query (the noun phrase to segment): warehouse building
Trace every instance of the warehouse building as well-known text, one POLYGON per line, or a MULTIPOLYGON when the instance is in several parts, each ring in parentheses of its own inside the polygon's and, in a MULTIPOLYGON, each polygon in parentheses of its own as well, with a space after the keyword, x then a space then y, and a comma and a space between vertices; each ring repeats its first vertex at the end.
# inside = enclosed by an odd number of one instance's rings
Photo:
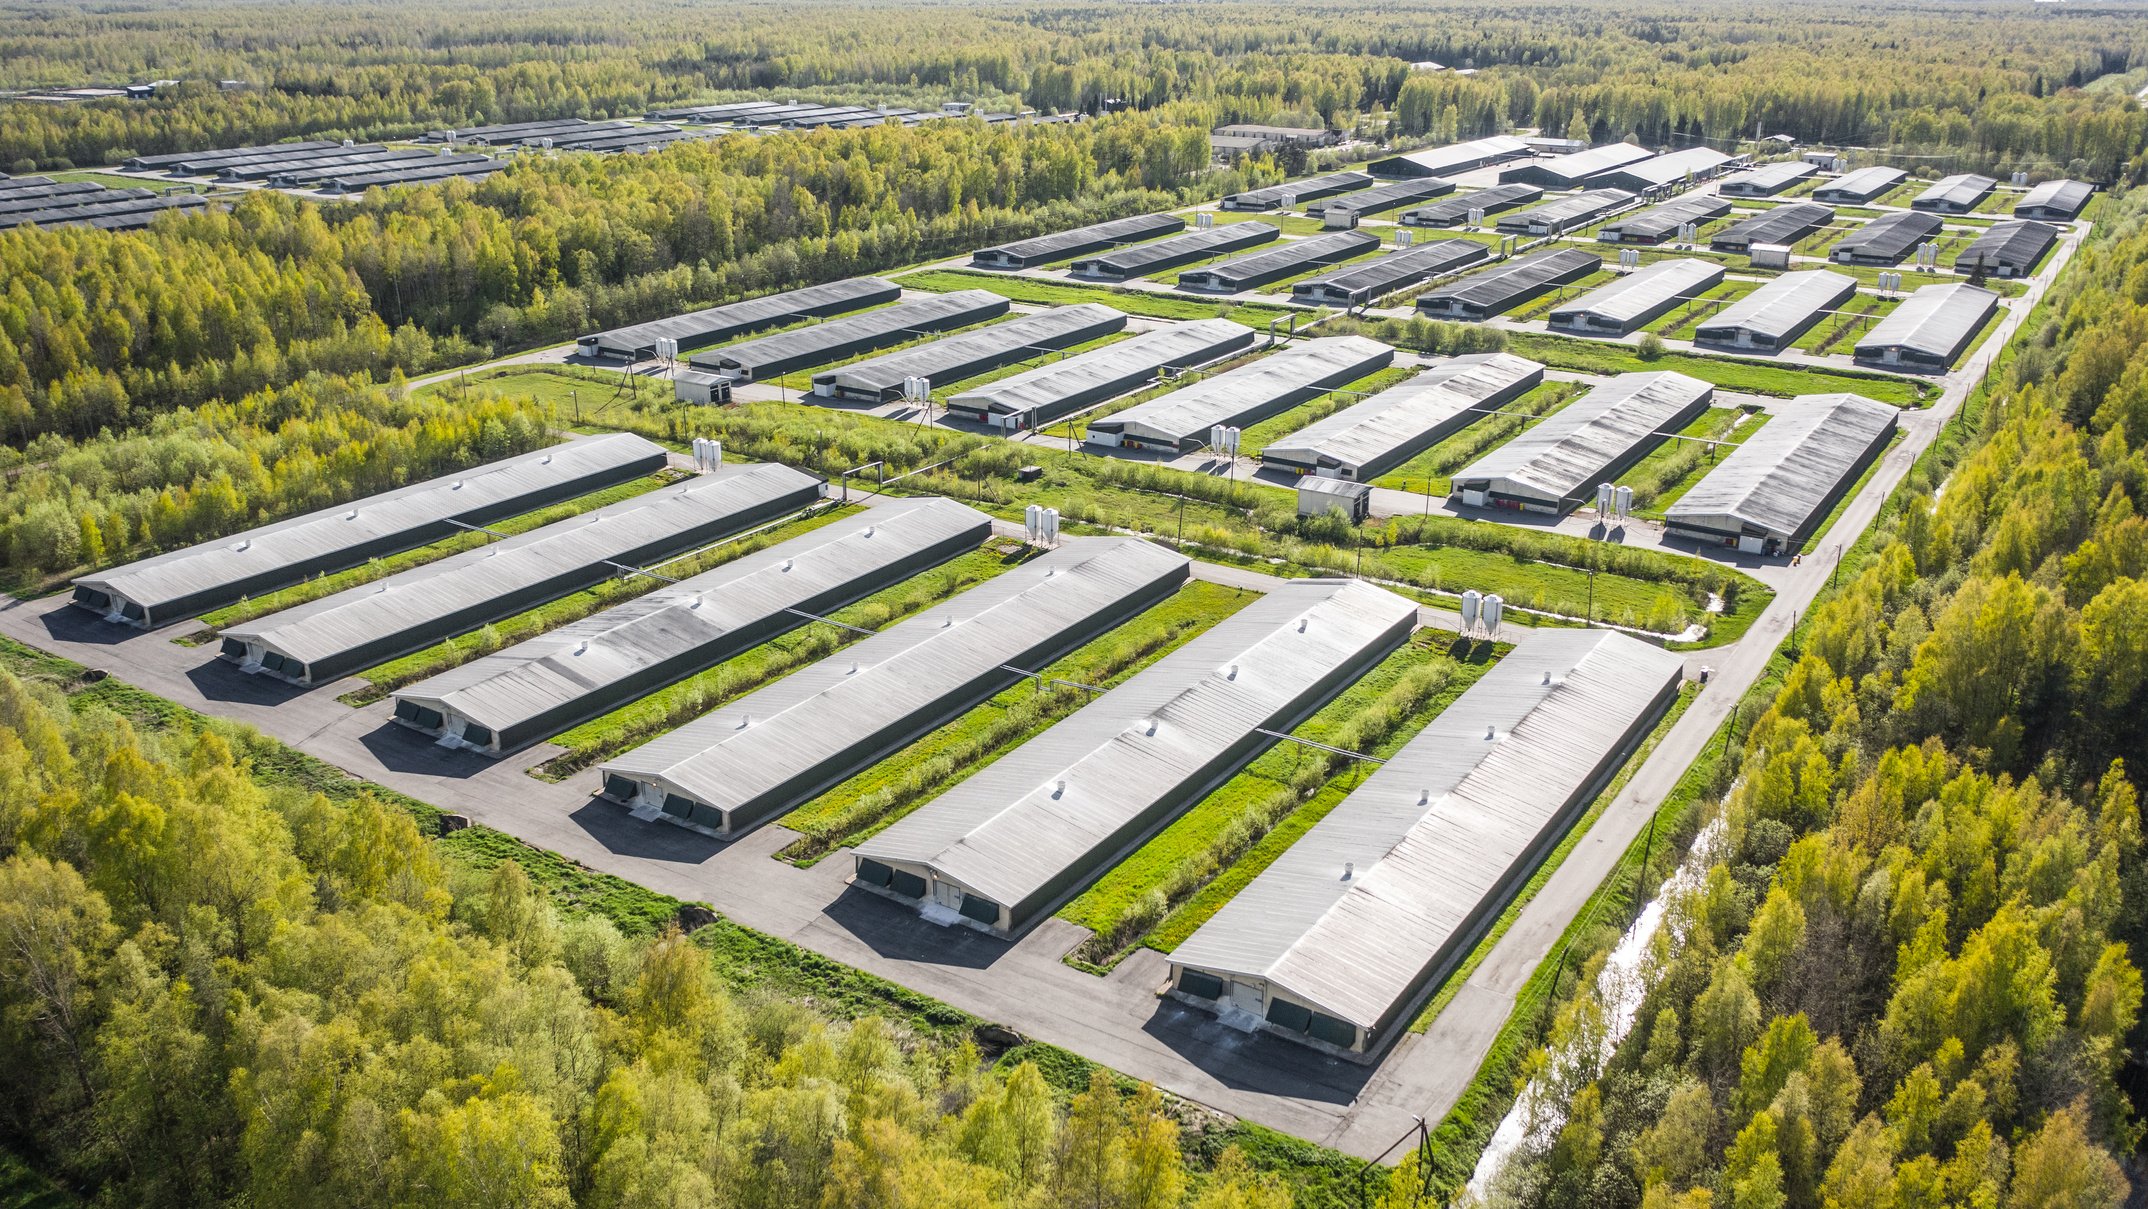
POLYGON ((1155 329, 953 395, 947 402, 948 414, 1008 430, 1033 429, 1151 383, 1167 371, 1198 367, 1250 348, 1256 336, 1252 329, 1226 319, 1205 319, 1155 329))
POLYGON ((1782 274, 1698 324, 1694 341, 1700 346, 1726 350, 1773 353, 1789 347, 1828 312, 1838 308, 1855 296, 1856 279, 1822 269, 1782 274))
POLYGON ((1551 330, 1576 335, 1622 337, 1666 314, 1682 303, 1720 285, 1725 276, 1722 265, 1690 257, 1659 260, 1553 308, 1547 322, 1551 330))
POLYGON ((1779 206, 1733 223, 1710 237, 1710 250, 1739 254, 1749 254, 1755 245, 1792 246, 1820 231, 1836 218, 1831 206, 1815 203, 1793 203, 1779 206))
POLYGON ((1859 363, 1924 372, 1945 373, 1968 347, 1999 307, 1997 293, 1962 282, 1924 286, 1913 293, 1855 343, 1854 357, 1859 363))
POLYGON ((316 162, 280 171, 265 178, 268 186, 279 189, 324 191, 331 181, 382 178, 400 183, 409 180, 437 179, 449 175, 477 173, 505 168, 504 162, 480 153, 427 153, 417 156, 334 165, 316 162))
POLYGON ((1196 230, 1165 239, 1075 260, 1071 266, 1071 276, 1106 282, 1123 282, 1271 242, 1281 234, 1277 226, 1247 220, 1196 230))
POLYGON ((1773 197, 1814 176, 1818 170, 1816 165, 1801 160, 1779 161, 1743 171, 1724 178, 1718 186, 1719 192, 1730 197, 1753 198, 1773 197))
POLYGON ((1177 233, 1185 229, 1185 220, 1174 215, 1160 213, 1129 217, 979 250, 973 254, 971 265, 979 268, 1012 270, 1031 268, 1177 233))
POLYGON ((1088 424, 1086 441, 1098 446, 1185 452, 1207 444, 1216 425, 1249 426, 1392 365, 1393 348, 1357 335, 1306 340, 1088 424))
POLYGON ((886 307, 693 354, 688 361, 692 367, 734 382, 752 382, 859 356, 934 333, 971 326, 1009 313, 1009 300, 986 290, 964 290, 908 299, 886 307))
POLYGON ((498 651, 395 692, 394 716, 400 723, 467 749, 495 756, 551 736, 710 667, 978 546, 991 536, 991 518, 950 500, 930 498, 895 502, 819 528, 498 651))
POLYGON ((1592 496, 1599 483, 1611 482, 1669 436, 1704 413, 1714 399, 1712 384, 1675 372, 1618 374, 1452 477, 1452 494, 1465 505, 1559 514, 1592 496))
POLYGON ((1473 212, 1480 211, 1487 216, 1536 201, 1544 196, 1544 190, 1539 186, 1519 184, 1503 184, 1405 210, 1397 217, 1403 225, 1428 227, 1451 227, 1468 222, 1473 212))
POLYGON ((1667 510, 1666 533, 1747 553, 1775 555, 1793 551, 1806 540, 1861 471, 1889 443, 1899 417, 1896 409, 1856 394, 1802 396, 1777 406, 1768 422, 1749 435, 1667 510))
POLYGON ((1829 253, 1830 259, 1838 263, 1873 266, 1887 266, 1897 264, 1912 253, 1918 245, 1938 235, 1942 228, 1942 221, 1934 215, 1914 212, 1893 212, 1872 220, 1850 232, 1834 244, 1829 253))
POLYGON ((1632 203, 1635 199, 1633 194, 1614 189, 1593 189, 1574 195, 1558 197, 1528 209, 1508 213, 1497 220, 1496 229, 1501 233, 1539 237, 1558 234, 1584 226, 1600 219, 1632 203))
POLYGON ((2068 222, 2077 218, 2093 196, 2093 187, 2090 183, 2068 180, 2054 180, 2035 185, 2011 212, 2015 218, 2060 222, 2068 222))
POLYGON ((1511 403, 1542 384, 1545 366, 1505 352, 1450 357, 1420 374, 1333 415, 1269 443, 1259 454, 1264 468, 1364 482, 1388 473, 1476 420, 1511 403))
POLYGON ((1584 279, 1602 268, 1601 256, 1569 248, 1536 252, 1437 287, 1416 299, 1418 309, 1430 316, 1476 321, 1487 319, 1541 296, 1549 290, 1584 279))
POLYGON ((118 621, 148 629, 199 616, 204 612, 454 535, 465 526, 482 525, 662 470, 669 460, 664 448, 635 435, 614 434, 580 439, 373 495, 81 577, 74 581, 73 603, 118 621))
POLYGON ((561 134, 589 126, 590 122, 579 118, 559 118, 479 126, 466 128, 434 130, 422 136, 418 141, 456 143, 518 143, 529 138, 561 134))
POLYGON ((1652 157, 1645 148, 1622 142, 1597 147, 1582 151, 1543 158, 1505 168, 1499 174, 1498 179, 1501 184, 1529 184, 1549 190, 1577 189, 1604 173, 1652 157))
POLYGON ((1979 174, 1965 173, 1947 176, 1934 183, 1910 202, 1912 210, 1937 214, 1967 214, 1976 209, 1997 187, 1997 180, 1979 174))
POLYGON ((1405 1032, 1427 996, 1459 966, 1537 867, 1622 767, 1678 694, 1683 658, 1625 635, 1600 630, 1550 630, 1515 648, 1171 953, 1169 991, 1173 998, 1355 1062, 1369 1062, 1405 1032))
POLYGON ((329 140, 311 140, 266 146, 252 146, 210 151, 178 152, 130 157, 121 164, 122 170, 180 176, 211 174, 214 170, 214 165, 225 160, 235 160, 276 151, 288 153, 312 150, 327 152, 341 147, 340 142, 329 140))
POLYGON ((1601 242, 1629 245, 1657 245, 1676 238, 1686 224, 1697 227, 1728 215, 1732 209, 1729 200, 1710 194, 1706 195, 1689 195, 1624 216, 1599 228, 1596 237, 1601 242))
POLYGON ((1601 174, 1589 182, 1593 186, 1621 189, 1637 193, 1659 192, 1690 183, 1709 179, 1738 164, 1737 159, 1708 147, 1693 147, 1644 159, 1601 174))
POLYGON ((484 156, 452 155, 390 169, 378 169, 329 177, 317 182, 313 187, 316 192, 337 195, 358 194, 372 188, 412 184, 436 183, 445 180, 483 177, 507 168, 507 161, 484 156))
POLYGON ((37 199, 22 199, 18 205, 0 214, 0 229, 33 225, 44 228, 83 226, 104 230, 132 230, 147 227, 157 216, 171 210, 202 210, 210 205, 209 199, 193 193, 155 194, 145 189, 108 189, 93 185, 93 191, 57 194, 37 199))
POLYGON ((1523 140, 1509 136, 1493 136, 1461 143, 1409 152, 1376 161, 1368 168, 1374 176, 1391 179, 1432 177, 1445 178, 1531 155, 1529 145, 1523 140))
POLYGON ((1367 262, 1344 267, 1298 281, 1291 286, 1293 299, 1310 304, 1352 308, 1368 305, 1390 295, 1487 260, 1492 250, 1483 243, 1465 239, 1435 240, 1401 249, 1367 262))
POLYGON ((1085 303, 1039 312, 814 374, 811 397, 871 403, 891 402, 901 398, 905 379, 917 378, 949 385, 1035 358, 1044 353, 1072 347, 1123 331, 1128 317, 1115 309, 1098 303, 1085 303))
POLYGON ((1181 289, 1222 293, 1241 292, 1375 251, 1382 245, 1378 235, 1354 230, 1340 230, 1289 241, 1219 263, 1180 272, 1176 282, 1181 289))
POLYGON ((1371 183, 1372 177, 1360 172, 1346 171, 1306 180, 1285 183, 1225 196, 1219 204, 1221 210, 1235 212, 1260 212, 1290 208, 1363 188, 1371 183))
POLYGON ((1288 732, 1407 639, 1416 621, 1416 603, 1358 581, 1290 580, 856 847, 853 884, 923 908, 926 919, 945 924, 965 922, 1003 937, 1019 933, 1275 742, 1268 732, 1288 732))
POLYGON ((877 277, 853 278, 774 294, 580 337, 576 352, 583 357, 620 357, 631 361, 655 355, 660 340, 675 340, 683 353, 771 328, 894 302, 901 297, 901 287, 877 277))
POLYGON ((1956 259, 1954 267, 1958 273, 2003 277, 2025 277, 2033 274, 2035 267, 2055 243, 2060 233, 2057 227, 2040 222, 2016 220, 1995 224, 1975 240, 1956 259))
POLYGON ((749 527, 805 507, 821 497, 822 480, 778 464, 752 464, 697 477, 275 613, 221 630, 221 656, 250 672, 264 672, 300 684, 323 684, 580 590, 635 567, 661 563, 749 527))
POLYGON ((1891 192, 1909 178, 1903 169, 1876 165, 1854 170, 1815 187, 1813 197, 1818 201, 1839 205, 1867 205, 1891 192))
POLYGON ((1455 187, 1451 181, 1437 178, 1416 178, 1376 186, 1365 191, 1316 202, 1302 208, 1309 217, 1325 218, 1331 210, 1348 211, 1357 215, 1379 214, 1414 203, 1427 201, 1452 193, 1455 187))
POLYGON ((1186 557, 1134 538, 1077 538, 620 756, 601 765, 602 797, 633 807, 636 813, 728 839, 782 816, 1167 598, 1189 578, 1186 557))

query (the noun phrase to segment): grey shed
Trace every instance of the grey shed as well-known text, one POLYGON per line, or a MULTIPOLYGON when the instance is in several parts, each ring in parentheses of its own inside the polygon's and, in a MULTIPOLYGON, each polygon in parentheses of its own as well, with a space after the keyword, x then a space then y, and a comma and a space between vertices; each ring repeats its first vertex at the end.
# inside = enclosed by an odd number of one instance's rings
POLYGON ((1541 385, 1545 366, 1511 354, 1493 353, 1453 357, 1396 386, 1268 444, 1260 453, 1263 465, 1300 473, 1366 481, 1388 472, 1444 438, 1541 385))
POLYGON ((1043 353, 1079 345, 1124 330, 1128 319, 1123 313, 1099 303, 1084 303, 1026 315, 814 374, 811 395, 874 403, 899 399, 905 379, 919 377, 944 387, 1010 365, 1029 361, 1043 353))
POLYGON ((946 401, 950 413, 1005 429, 1035 428, 1147 384, 1168 371, 1198 367, 1250 348, 1256 336, 1252 329, 1225 319, 1204 319, 1156 329, 955 394, 946 401))
POLYGON ((655 354, 659 339, 677 339, 682 353, 735 338, 751 332, 896 301, 902 288, 882 279, 866 277, 842 280, 764 296, 580 337, 577 350, 582 355, 636 358, 655 354))
POLYGON ((1782 274, 1697 325, 1695 342, 1702 346, 1758 352, 1774 352, 1786 348, 1830 310, 1839 307, 1855 295, 1857 283, 1854 278, 1820 269, 1782 274))
POLYGON ((1927 372, 1946 372, 1998 309, 1998 294, 1963 282, 1922 286, 1855 343, 1854 357, 1857 361, 1881 366, 1927 372))
POLYGON ((1706 543, 1733 546, 1744 552, 1774 554, 1793 547, 1808 535, 1870 459, 1887 444, 1897 425, 1897 410, 1856 394, 1802 396, 1781 405, 1767 423, 1742 441, 1667 511, 1666 531, 1706 543))
POLYGON ((1143 215, 1100 223, 979 250, 973 254, 972 263, 975 267, 995 269, 1020 269, 1072 258, 1109 248, 1173 234, 1185 229, 1185 220, 1174 215, 1160 213, 1143 215))
POLYGON ((1306 340, 1088 424, 1087 441, 1101 446, 1186 451, 1203 445, 1216 425, 1250 425, 1391 365, 1395 352, 1391 347, 1363 337, 1351 336, 1306 340))
POLYGON ((932 334, 970 326, 1005 315, 1011 309, 1008 299, 986 290, 965 290, 909 299, 890 306, 696 353, 688 359, 692 367, 749 382, 856 357, 932 334))
POLYGON ((1619 374, 1453 476, 1453 493, 1467 505, 1557 513, 1591 495, 1600 482, 1611 481, 1667 437, 1703 413, 1714 397, 1713 385, 1676 372, 1619 374))

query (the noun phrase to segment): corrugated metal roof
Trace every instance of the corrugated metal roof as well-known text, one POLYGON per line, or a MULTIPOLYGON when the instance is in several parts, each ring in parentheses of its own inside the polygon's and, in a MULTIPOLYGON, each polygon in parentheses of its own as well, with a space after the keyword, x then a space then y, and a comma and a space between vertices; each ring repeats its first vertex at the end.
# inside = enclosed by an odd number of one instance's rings
POLYGON ((1126 315, 1099 303, 1083 303, 1043 311, 814 374, 815 389, 827 384, 840 393, 883 393, 899 389, 904 379, 912 376, 948 381, 950 373, 960 374, 963 367, 1008 356, 1064 347, 1124 330, 1126 315))
POLYGON ((1465 222, 1472 210, 1481 208, 1488 214, 1536 200, 1544 195, 1542 187, 1525 184, 1503 184, 1442 200, 1426 206, 1408 208, 1398 218, 1404 225, 1449 226, 1465 222))
POLYGON ((603 771, 659 784, 722 810, 731 811, 827 763, 841 762, 861 745, 1060 635, 1083 632, 1095 618, 1123 610, 1164 584, 1185 579, 1187 558, 1135 538, 1076 538, 1049 552, 602 764, 603 771))
POLYGON ((1875 219, 1852 231, 1836 242, 1830 250, 1830 258, 1839 260, 1879 258, 1894 261, 1906 256, 1917 244, 1938 234, 1944 225, 1936 216, 1918 212, 1893 212, 1875 219))
POLYGON ((1428 279, 1450 273, 1489 258, 1491 248, 1475 240, 1445 239, 1428 241, 1363 263, 1350 265, 1298 281, 1292 287, 1294 293, 1317 295, 1323 288, 1373 299, 1428 279))
POLYGON ((678 339, 688 344, 724 339, 740 333, 789 323, 812 316, 895 301, 902 291, 895 283, 872 277, 859 277, 787 291, 584 336, 579 343, 630 355, 655 349, 658 339, 678 339))
POLYGON ((1306 180, 1279 184, 1226 196, 1221 203, 1224 208, 1234 210, 1273 209, 1287 197, 1299 202, 1314 200, 1365 187, 1371 183, 1372 178, 1364 173, 1345 171, 1306 180))
POLYGON ((1684 181, 1689 177, 1703 178, 1718 171, 1733 161, 1733 157, 1707 147, 1691 147, 1642 160, 1602 174, 1603 181, 1634 189, 1659 188, 1684 181))
POLYGON ((1414 171, 1436 177, 1468 171, 1478 167, 1529 154, 1529 147, 1523 140, 1509 136, 1492 136, 1457 144, 1405 153, 1373 165, 1373 171, 1398 171, 1400 163, 1408 163, 1414 171))
POLYGON ((1852 393, 1801 396, 1777 407, 1769 421, 1744 440, 1667 510, 1669 521, 1735 533, 1746 525, 1785 540, 1802 530, 1881 437, 1893 429, 1899 416, 1894 408, 1852 393))
POLYGON ((1602 256, 1572 248, 1563 248, 1537 252, 1435 288, 1417 297, 1418 306, 1424 307, 1428 302, 1447 299, 1490 312, 1500 309, 1519 296, 1546 288, 1549 283, 1597 271, 1602 265, 1602 256))
POLYGON ((1998 306, 1998 294, 1963 282, 1928 285, 1914 292, 1855 343, 1856 355, 1861 357, 1890 347, 1903 349, 1936 359, 1950 358, 1981 326, 1998 306))
POLYGON ((1170 214, 1147 214, 1100 223, 978 250, 973 258, 981 260, 994 257, 1028 263, 1042 263, 1077 254, 1092 247, 1106 244, 1132 242, 1183 230, 1186 220, 1170 214))
POLYGON ((1415 603, 1359 581, 1289 580, 1142 672, 857 847, 858 857, 925 865, 940 877, 1010 908, 1043 893, 1072 871, 1108 855, 1115 836, 1168 796, 1185 791, 1219 758, 1260 728, 1293 722, 1340 672, 1383 656, 1398 626, 1408 627, 1415 619, 1415 603))
POLYGON ((1722 282, 1725 272, 1720 264, 1694 258, 1672 258, 1656 261, 1554 308, 1549 315, 1553 325, 1577 322, 1582 316, 1591 316, 1613 324, 1636 324, 1677 299, 1704 292, 1722 282))
POLYGON ((1908 178, 1905 170, 1879 165, 1875 165, 1855 170, 1818 186, 1814 195, 1829 200, 1852 204, 1866 202, 1885 194, 1908 178))
POLYGON ((1645 721, 1644 712, 1683 671, 1682 657, 1608 630, 1551 630, 1517 647, 1170 954, 1174 964, 1265 980, 1294 998, 1361 1027, 1374 1028, 1406 1000, 1476 914, 1521 874, 1541 842, 1599 776, 1599 768, 1645 721))
POLYGON ((1505 352, 1455 357, 1351 407, 1272 442, 1261 454, 1303 464, 1355 469, 1382 461, 1415 443, 1462 412, 1481 406, 1490 398, 1521 393, 1541 382, 1545 366, 1505 352))
POLYGON ((2093 196, 2093 186, 2089 183, 2070 180, 2052 180, 2035 185, 2015 207, 2015 213, 2024 215, 2046 212, 2069 219, 2079 214, 2093 196))
POLYGON ((1553 231, 1562 231, 1606 213, 1634 200, 1633 194, 1617 189, 1592 189, 1575 195, 1558 197, 1541 205, 1502 216, 1495 224, 1499 230, 1518 231, 1533 231, 1540 228, 1553 231))
POLYGON ((1455 484, 1484 482, 1495 492, 1552 501, 1573 498, 1593 487, 1605 468, 1642 447, 1660 440, 1679 415, 1713 397, 1712 384, 1675 372, 1618 374, 1452 477, 1455 484))
POLYGON ((973 289, 907 299, 888 307, 730 345, 691 356, 688 363, 704 369, 743 369, 758 372, 758 367, 839 357, 844 346, 861 341, 895 342, 914 332, 941 330, 989 319, 1007 313, 1009 300, 987 290, 973 289))
POLYGON ((1831 222, 1835 216, 1833 208, 1824 204, 1801 202, 1781 206, 1734 223, 1711 237, 1711 247, 1744 249, 1754 244, 1791 244, 1831 222))
POLYGON ((953 396, 948 405, 1009 416, 1049 411, 1067 399, 1095 389, 1129 389, 1164 369, 1196 367, 1252 344, 1254 331, 1230 320, 1206 319, 1160 328, 1004 378, 953 396))
POLYGON ((406 631, 420 629, 450 613, 490 599, 503 599, 575 568, 592 567, 670 535, 705 526, 817 483, 816 478, 777 463, 739 465, 617 502, 595 510, 222 630, 225 637, 262 643, 279 654, 309 664, 406 631))
POLYGON ((1718 186, 1721 191, 1736 196, 1771 196, 1816 173, 1818 165, 1802 160, 1789 160, 1770 163, 1725 177, 1718 186))
POLYGON ((873 580, 880 573, 970 530, 982 541, 989 534, 990 518, 950 499, 928 498, 891 503, 816 529, 410 685, 393 695, 449 710, 498 732, 541 717, 606 687, 623 684, 744 629, 765 624, 855 580, 873 580))
POLYGON ((1328 389, 1353 381, 1392 364, 1395 349, 1364 337, 1350 336, 1307 340, 1089 424, 1091 432, 1111 432, 1151 442, 1189 442, 1206 436, 1215 425, 1248 423, 1247 417, 1264 417, 1328 389))
POLYGON ((1808 270, 1783 274, 1736 301, 1699 325, 1700 332, 1727 332, 1741 328, 1777 341, 1804 325, 1817 312, 1834 306, 1855 292, 1856 279, 1826 270, 1808 270))
POLYGON ((1941 208, 1965 210, 1972 209, 1998 186, 1994 178, 1978 174, 1962 173, 1942 178, 1910 201, 1914 209, 1941 208))
POLYGON ((160 602, 178 600, 279 567, 305 564, 410 532, 431 530, 443 521, 493 513, 520 500, 545 498, 563 484, 657 460, 651 468, 660 468, 665 454, 661 447, 629 433, 579 439, 277 522, 82 577, 74 582, 120 595, 154 611, 160 602))
POLYGON ((1455 187, 1452 182, 1435 178, 1414 178, 1378 186, 1362 192, 1316 202, 1305 207, 1305 214, 1314 217, 1324 217, 1329 210, 1346 210, 1360 215, 1380 213, 1419 200, 1425 200, 1452 192, 1455 187))
POLYGON ((1341 230, 1282 243, 1219 263, 1181 272, 1178 281, 1181 286, 1235 290, 1375 250, 1380 246, 1380 237, 1366 232, 1341 230))
POLYGON ((1590 177, 1650 158, 1652 154, 1645 148, 1622 142, 1600 146, 1569 154, 1549 157, 1503 170, 1500 177, 1502 182, 1540 178, 1555 180, 1571 185, 1590 177))
POLYGON ((1957 272, 1969 273, 1981 265, 1987 273, 2002 269, 2016 273, 2027 273, 2056 241, 2060 233, 2057 227, 2041 222, 2016 220, 1994 224, 1957 257, 1954 266, 1957 272))
POLYGON ((1612 242, 1636 241, 1653 242, 1675 235, 1679 227, 1687 223, 1703 223, 1728 214, 1733 209, 1726 198, 1710 194, 1691 194, 1627 215, 1600 228, 1597 238, 1612 242))
POLYGON ((1278 227, 1259 222, 1233 222, 1111 252, 1075 260, 1070 267, 1075 276, 1103 276, 1119 279, 1141 276, 1177 264, 1272 241, 1280 234, 1278 227))

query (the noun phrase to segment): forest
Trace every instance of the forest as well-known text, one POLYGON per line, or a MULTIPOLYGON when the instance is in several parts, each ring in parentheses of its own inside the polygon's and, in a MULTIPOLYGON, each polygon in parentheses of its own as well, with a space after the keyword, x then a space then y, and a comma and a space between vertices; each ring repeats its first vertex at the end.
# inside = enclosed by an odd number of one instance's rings
MULTIPOLYGON (((1975 444, 1940 492, 1929 468, 1910 483, 1839 593, 1814 609, 1793 640, 1779 690, 1746 737, 1732 788, 1711 824, 1705 877, 1671 904, 1675 942, 1653 953, 1635 1026, 1603 1069, 1539 1065, 1566 1118, 1508 1170, 1499 1196, 1527 1204, 1778 1207, 1959 1204, 2107 1207, 2125 1203, 2142 1125, 2134 1100, 2148 888, 2137 779, 2148 745, 2148 521, 2139 508, 2148 480, 2148 370, 2135 352, 2148 332, 2148 205, 2133 194, 2059 287, 1980 406, 1975 444)), ((1547 1052, 1606 1028, 1604 1003, 1583 995, 1561 1015, 1547 1052)))

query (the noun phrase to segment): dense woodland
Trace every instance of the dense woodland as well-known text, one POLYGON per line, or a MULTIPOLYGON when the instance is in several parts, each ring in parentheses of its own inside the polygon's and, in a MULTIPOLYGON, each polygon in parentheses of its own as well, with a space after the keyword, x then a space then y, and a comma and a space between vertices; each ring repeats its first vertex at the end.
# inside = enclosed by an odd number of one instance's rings
MULTIPOLYGON (((1549 1144, 1512 1167, 1508 1195, 1532 1204, 1778 1207, 1970 1204, 2119 1206, 2143 1129, 2135 1102, 2143 943, 2148 940, 2148 853, 2143 850, 2137 773, 2148 760, 2148 518, 2140 514, 2148 479, 2148 366, 2137 353, 2148 333, 2148 208, 2136 194, 2059 290, 1981 414, 1986 436, 1944 485, 1917 480, 1850 582, 1805 622, 1779 693, 1751 731, 1702 886, 1673 905, 1675 948, 1659 950, 1636 1025, 1599 1080, 1547 1067, 1555 1101, 1572 1110, 1549 1144)), ((1554 1044, 1603 1028, 1602 1004, 1583 999, 1559 1022, 1554 1044)))

